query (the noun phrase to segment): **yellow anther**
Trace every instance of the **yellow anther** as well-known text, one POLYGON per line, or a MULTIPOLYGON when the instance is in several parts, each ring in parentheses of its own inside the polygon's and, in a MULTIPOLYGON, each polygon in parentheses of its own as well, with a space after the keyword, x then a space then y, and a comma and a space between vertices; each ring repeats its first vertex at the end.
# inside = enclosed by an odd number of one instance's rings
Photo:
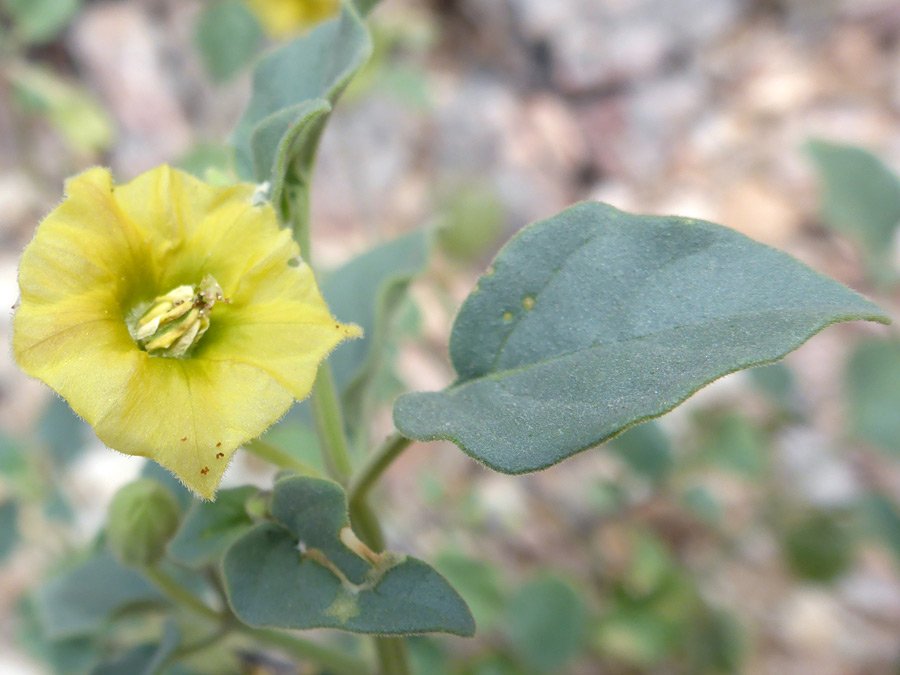
POLYGON ((165 295, 155 298, 149 307, 136 322, 131 331, 133 339, 147 352, 155 356, 182 357, 196 344, 209 327, 209 313, 216 302, 227 302, 220 286, 211 276, 207 275, 198 286, 185 285, 177 287, 165 295))

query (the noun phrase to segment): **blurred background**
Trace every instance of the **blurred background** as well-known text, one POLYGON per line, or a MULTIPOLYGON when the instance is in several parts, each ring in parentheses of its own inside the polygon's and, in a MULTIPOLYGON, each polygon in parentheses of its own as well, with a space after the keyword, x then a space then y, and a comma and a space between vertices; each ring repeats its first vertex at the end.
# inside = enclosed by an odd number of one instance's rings
MULTIPOLYGON (((587 198, 632 211, 689 216, 721 223, 788 252, 896 312, 900 306, 900 181, 900 1, 882 0, 387 0, 371 16, 376 56, 346 93, 323 139, 313 193, 314 243, 320 264, 333 268, 376 244, 423 227, 439 227, 434 257, 397 313, 379 383, 373 441, 390 432, 390 402, 401 390, 442 388, 453 378, 445 345, 455 311, 502 242, 523 226, 587 198)), ((415 444, 389 472, 379 496, 391 545, 435 563, 468 600, 480 627, 476 639, 418 638, 411 644, 418 672, 505 675, 537 673, 898 673, 900 666, 900 349, 894 332, 875 325, 849 324, 828 329, 779 364, 727 377, 704 390, 675 412, 539 474, 514 478, 491 473, 448 444, 415 444)), ((259 21, 241 0, 0 0, 0 301, 15 304, 17 260, 42 216, 61 200, 64 178, 92 165, 109 165, 121 183, 163 162, 207 177, 228 176, 227 138, 248 100, 251 63, 271 43, 259 21)), ((143 461, 108 451, 44 386, 20 373, 5 348, 0 351, 0 674, 91 672, 76 635, 56 642, 43 635, 29 597, 44 576, 96 535, 113 492, 143 470, 143 461)), ((235 658, 198 664, 196 673, 297 672, 293 666, 235 658)), ((238 453, 224 485, 269 481, 265 466, 238 453)), ((291 417, 268 435, 273 443, 302 443, 309 431, 291 417)), ((0 324, 3 341, 10 339, 9 311, 0 324)))

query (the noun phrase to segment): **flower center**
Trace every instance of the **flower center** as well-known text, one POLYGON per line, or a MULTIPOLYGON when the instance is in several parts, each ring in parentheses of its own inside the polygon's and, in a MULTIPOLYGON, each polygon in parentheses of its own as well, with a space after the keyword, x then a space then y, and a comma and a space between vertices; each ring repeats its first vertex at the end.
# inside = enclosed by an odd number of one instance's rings
POLYGON ((135 342, 152 356, 183 357, 196 345, 210 325, 209 314, 216 302, 229 302, 224 297, 222 289, 212 276, 206 275, 199 285, 183 285, 175 288, 166 294, 155 298, 148 307, 133 324, 129 324, 129 330, 135 342))

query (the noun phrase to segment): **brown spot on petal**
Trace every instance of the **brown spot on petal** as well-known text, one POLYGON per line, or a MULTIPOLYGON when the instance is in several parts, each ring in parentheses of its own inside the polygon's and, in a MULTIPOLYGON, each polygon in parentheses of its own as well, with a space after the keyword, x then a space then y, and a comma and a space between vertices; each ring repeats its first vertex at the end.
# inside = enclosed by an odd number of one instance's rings
POLYGON ((221 447, 222 443, 221 442, 217 442, 216 445, 216 447, 221 447))
POLYGON ((185 442, 187 441, 187 437, 183 437, 181 440, 181 442, 185 442))
POLYGON ((206 475, 209 471, 209 469, 208 467, 204 467, 200 472, 202 475, 206 475))
POLYGON ((222 452, 218 453, 217 452, 216 457, 218 459, 220 459, 224 457, 224 453, 220 453, 222 452))

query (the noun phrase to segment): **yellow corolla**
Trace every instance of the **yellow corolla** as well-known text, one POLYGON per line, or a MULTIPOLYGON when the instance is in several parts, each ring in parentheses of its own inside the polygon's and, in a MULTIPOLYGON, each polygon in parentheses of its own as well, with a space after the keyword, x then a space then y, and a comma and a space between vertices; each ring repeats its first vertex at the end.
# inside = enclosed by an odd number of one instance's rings
POLYGON ((318 290, 310 267, 298 259, 300 252, 289 231, 279 227, 272 207, 252 204, 254 185, 214 187, 163 165, 125 185, 115 186, 107 169, 94 168, 68 181, 65 201, 44 219, 22 257, 19 270, 20 301, 13 320, 13 352, 20 367, 61 394, 107 446, 128 454, 149 457, 171 470, 192 490, 210 500, 236 447, 260 434, 287 411, 293 401, 309 395, 321 360, 343 339, 360 335, 358 327, 339 323, 331 315, 318 290))
POLYGON ((335 16, 339 11, 341 4, 340 0, 246 0, 250 7, 259 18, 270 35, 276 38, 283 38, 335 16))

